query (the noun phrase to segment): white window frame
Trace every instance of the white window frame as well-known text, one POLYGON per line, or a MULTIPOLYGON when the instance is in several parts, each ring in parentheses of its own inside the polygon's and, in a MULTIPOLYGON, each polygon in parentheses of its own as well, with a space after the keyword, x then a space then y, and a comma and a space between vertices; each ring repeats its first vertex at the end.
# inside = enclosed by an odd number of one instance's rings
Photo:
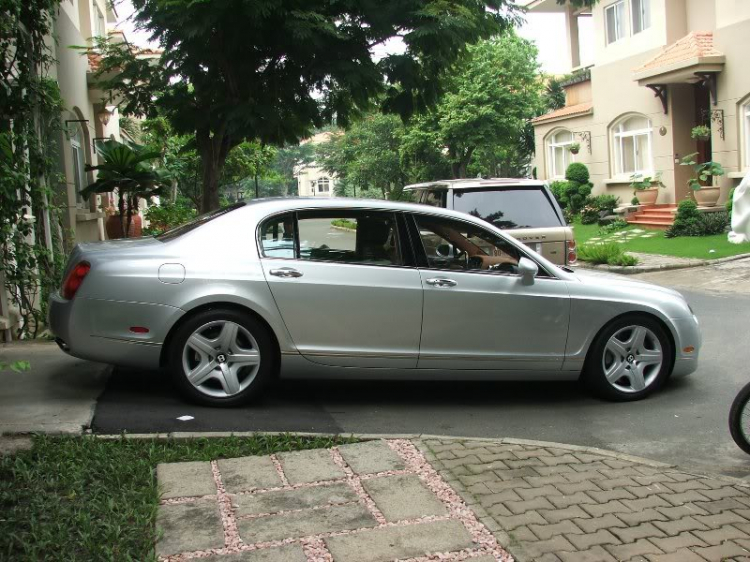
POLYGON ((94 32, 95 36, 102 38, 107 38, 106 19, 99 6, 95 0, 92 2, 94 9, 94 32))
POLYGON ((630 0, 631 24, 632 35, 635 35, 644 31, 651 27, 651 0, 630 0), (640 15, 641 28, 637 30, 635 18, 636 14, 635 3, 640 2, 640 15))
POLYGON ((317 193, 326 194, 330 194, 330 179, 326 177, 317 179, 317 193), (325 189, 322 188, 325 186, 325 189))
POLYGON ((573 132, 566 129, 556 129, 548 138, 548 148, 550 175, 550 179, 556 179, 554 180, 564 179, 567 166, 574 161, 573 155, 569 152, 569 148, 575 141, 573 132), (570 154, 571 158, 567 165, 563 162, 563 169, 558 171, 557 168, 557 162, 555 156, 555 149, 562 148, 570 154), (571 134, 571 140, 562 142, 554 142, 555 137, 562 132, 567 132, 571 134))
MULTIPOLYGON (((81 194, 81 190, 86 187, 85 156, 81 142, 76 138, 71 138, 70 142, 73 168, 72 169, 73 174, 76 205, 80 209, 88 209, 88 202, 81 194)), ((82 134, 81 130, 78 134, 82 134)))
POLYGON ((619 120, 612 128, 612 139, 614 155, 615 169, 615 177, 628 179, 635 174, 643 176, 648 176, 653 175, 653 127, 650 120, 645 116, 635 114, 631 114, 619 120), (636 137, 647 135, 648 155, 644 160, 645 168, 641 170, 637 170, 627 171, 623 170, 623 139, 633 137, 634 162, 637 162, 637 149, 638 145, 636 137), (622 125, 632 118, 643 118, 647 120, 649 127, 630 131, 617 130, 622 128, 622 125))
POLYGON ((743 161, 742 164, 744 170, 750 170, 750 99, 747 99, 740 107, 742 138, 741 136, 740 143, 742 148, 741 152, 743 161))
POLYGON ((619 0, 609 5, 604 8, 604 19, 605 39, 606 45, 610 45, 623 39, 628 36, 628 29, 626 28, 627 14, 629 10, 625 0, 619 0), (609 31, 608 18, 610 10, 614 14, 615 22, 615 29, 621 27, 622 31, 621 35, 613 39, 609 38, 609 31), (623 10, 625 17, 625 21, 620 22, 617 9, 621 5, 623 6, 623 10), (619 26, 616 24, 622 24, 619 26))

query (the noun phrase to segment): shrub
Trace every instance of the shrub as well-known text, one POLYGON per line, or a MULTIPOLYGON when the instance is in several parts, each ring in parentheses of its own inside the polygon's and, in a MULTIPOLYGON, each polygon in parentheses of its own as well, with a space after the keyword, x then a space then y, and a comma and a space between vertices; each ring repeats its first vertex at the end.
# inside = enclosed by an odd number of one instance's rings
POLYGON ((550 190, 560 206, 564 209, 566 206, 566 202, 564 202, 566 189, 567 189, 567 181, 554 181, 549 184, 550 190))
POLYGON ((633 199, 631 201, 631 205, 639 205, 640 203, 639 199, 637 197, 633 197, 633 199))
POLYGON ((591 197, 586 204, 589 207, 595 208, 601 212, 606 212, 606 214, 612 214, 619 204, 619 198, 612 195, 600 195, 595 197, 591 197))
POLYGON ((590 183, 583 184, 573 181, 556 181, 551 183, 549 187, 562 209, 567 210, 574 215, 580 213, 589 196, 593 187, 590 183))
POLYGON ((732 188, 729 193, 729 197, 725 205, 725 207, 729 216, 731 223, 731 219, 733 208, 733 197, 735 189, 736 188, 732 188))
POLYGON ((622 266, 633 266, 638 264, 638 259, 625 253, 622 247, 616 243, 608 243, 604 244, 585 244, 579 247, 578 252, 578 259, 596 264, 602 264, 622 266))
POLYGON ((729 224, 729 215, 723 212, 707 213, 700 213, 697 209, 697 204, 691 200, 684 200, 678 206, 678 211, 673 225, 666 230, 665 237, 670 238, 681 236, 705 236, 723 233, 729 224))
POLYGON ((151 236, 156 235, 181 225, 191 220, 197 216, 195 208, 185 205, 179 201, 176 203, 163 203, 160 205, 154 205, 148 208, 145 213, 145 219, 149 221, 149 227, 143 230, 144 236, 151 236))
POLYGON ((357 230, 357 226, 356 222, 346 219, 333 219, 331 222, 332 225, 341 228, 353 230, 357 230))
POLYGON ((628 227, 630 225, 624 220, 619 218, 608 224, 603 226, 599 230, 599 234, 602 235, 610 234, 628 227))
POLYGON ((589 182, 590 176, 588 169, 584 164, 580 163, 572 163, 566 168, 565 178, 570 181, 576 182, 580 184, 585 184, 589 182))
POLYGON ((600 217, 600 211, 595 207, 590 206, 586 205, 582 210, 580 214, 581 218, 581 224, 587 225, 597 223, 600 217))

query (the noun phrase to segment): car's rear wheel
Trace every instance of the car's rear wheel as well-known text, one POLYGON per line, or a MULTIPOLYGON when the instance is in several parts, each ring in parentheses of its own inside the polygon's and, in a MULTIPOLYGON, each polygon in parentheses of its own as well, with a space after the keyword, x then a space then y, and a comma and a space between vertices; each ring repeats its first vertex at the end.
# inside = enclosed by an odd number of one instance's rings
POLYGON ((202 404, 216 406, 235 406, 244 404, 257 397, 271 377, 274 361, 273 342, 266 328, 257 320, 238 311, 223 309, 203 311, 190 318, 178 328, 169 351, 169 364, 176 386, 188 399, 202 404))
POLYGON ((642 399, 661 387, 669 375, 672 365, 672 344, 663 327, 654 319, 644 315, 631 315, 619 319, 608 326, 599 334, 590 351, 584 373, 584 380, 594 393, 606 399, 617 401, 632 401, 642 399))

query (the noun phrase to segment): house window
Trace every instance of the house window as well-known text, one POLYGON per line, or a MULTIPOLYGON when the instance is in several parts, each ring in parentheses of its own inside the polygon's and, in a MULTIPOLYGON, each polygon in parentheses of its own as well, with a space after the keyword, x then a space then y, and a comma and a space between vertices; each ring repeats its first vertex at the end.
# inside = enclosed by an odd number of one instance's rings
POLYGON ((651 26, 650 7, 650 0, 631 0, 632 18, 632 33, 637 34, 651 26))
POLYGON ((608 45, 622 39, 625 35, 626 7, 625 0, 621 0, 605 8, 606 32, 606 41, 608 45))
POLYGON ((318 193, 329 193, 330 191, 330 182, 329 178, 325 177, 326 178, 322 178, 318 179, 317 184, 317 189, 318 193))
POLYGON ((653 170, 652 147, 652 130, 650 121, 644 116, 630 116, 621 121, 613 127, 613 144, 615 155, 616 175, 621 176, 630 176, 634 174, 648 174, 653 170))
POLYGON ((743 129, 744 155, 744 166, 746 169, 750 169, 750 99, 742 106, 741 111, 743 129))
MULTIPOLYGON (((86 182, 84 158, 83 150, 78 138, 72 138, 70 142, 71 146, 73 165, 73 177, 76 196, 76 203, 79 208, 85 208, 89 205, 86 200, 81 194, 81 190, 87 186, 86 182)), ((78 134, 81 134, 80 129, 78 134)))
POLYGON ((98 5, 94 1, 93 5, 94 9, 95 26, 94 33, 96 37, 106 38, 107 34, 106 29, 106 22, 105 18, 98 5))
POLYGON ((569 131, 565 130, 561 130, 550 137, 548 143, 549 149, 549 166, 550 178, 563 178, 568 165, 571 163, 571 155, 569 148, 573 141, 573 134, 569 131))

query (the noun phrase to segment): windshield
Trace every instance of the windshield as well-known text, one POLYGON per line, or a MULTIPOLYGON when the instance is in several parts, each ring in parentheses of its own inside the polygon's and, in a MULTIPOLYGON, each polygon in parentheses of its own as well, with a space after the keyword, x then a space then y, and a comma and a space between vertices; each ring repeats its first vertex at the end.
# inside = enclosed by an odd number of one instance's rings
POLYGON ((555 227, 564 225, 545 189, 541 186, 526 188, 507 188, 468 190, 454 190, 454 209, 482 219, 501 229, 509 229, 555 227))
POLYGON ((168 241, 174 239, 183 235, 222 215, 244 206, 246 203, 235 203, 235 204, 203 214, 186 223, 176 227, 154 237, 161 241, 168 241))

